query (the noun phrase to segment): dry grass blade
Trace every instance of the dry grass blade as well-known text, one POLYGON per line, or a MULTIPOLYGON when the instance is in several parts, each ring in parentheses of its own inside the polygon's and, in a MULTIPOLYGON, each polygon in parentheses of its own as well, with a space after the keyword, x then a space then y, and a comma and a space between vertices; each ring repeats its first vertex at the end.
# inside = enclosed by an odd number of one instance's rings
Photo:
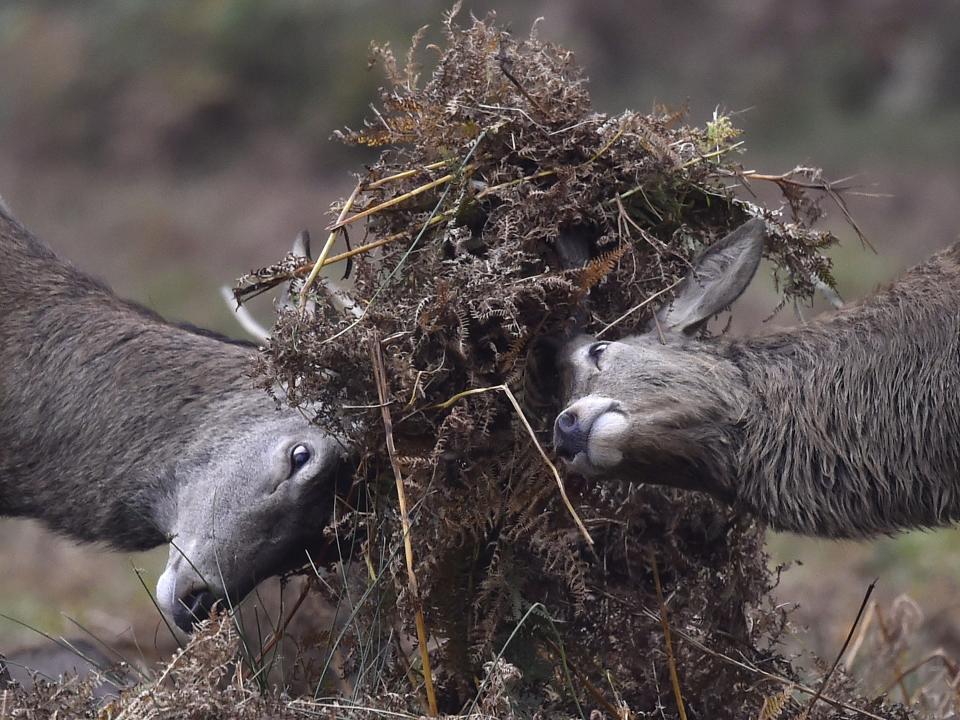
POLYGON ((332 232, 392 207, 451 181, 458 177, 460 173, 469 173, 476 166, 468 165, 457 173, 450 173, 388 200, 345 219, 340 219, 327 229, 332 232))
MULTIPOLYGON (((820 691, 790 679, 736 659, 724 653, 719 652, 707 646, 691 635, 678 628, 675 633, 685 641, 693 645, 703 652, 756 675, 780 683, 786 687, 791 687, 807 695, 818 696, 819 701, 826 703, 837 709, 843 710, 871 720, 890 720, 877 714, 824 694, 817 695, 820 691)), ((659 615, 648 609, 644 608, 644 614, 654 620, 659 622, 659 615)))
MULTIPOLYGON (((338 263, 359 255, 365 254, 373 250, 403 239, 409 239, 412 233, 402 232, 385 237, 373 242, 358 246, 342 253, 328 258, 319 266, 321 268, 338 263)), ((451 218, 449 213, 436 215, 427 222, 427 228, 451 218)), ((300 266, 293 273, 298 276, 311 271, 317 265, 316 263, 300 266)))
POLYGON ((386 184, 412 177, 418 174, 443 167, 451 163, 447 160, 442 160, 420 167, 395 173, 381 178, 366 185, 366 189, 376 189, 386 184))
POLYGON ((657 563, 652 549, 649 553, 649 559, 653 574, 656 593, 659 604, 660 621, 662 626, 670 676, 671 684, 678 710, 680 720, 686 720, 687 717, 678 673, 676 660, 673 650, 672 636, 657 563))
POLYGON ((379 339, 375 331, 370 338, 370 349, 372 357, 376 384, 381 406, 387 449, 395 477, 403 538, 408 580, 409 591, 416 607, 416 627, 423 670, 425 687, 430 716, 438 716, 438 709, 429 656, 428 640, 419 588, 414 568, 414 563, 410 523, 403 480, 398 461, 393 437, 392 422, 388 405, 389 393, 379 339))
POLYGON ((650 296, 636 306, 632 307, 620 316, 602 328, 596 335, 600 337, 618 324, 656 299, 667 293, 679 285, 683 278, 680 278, 668 286, 650 296))
POLYGON ((464 391, 433 407, 437 409, 447 409, 460 400, 470 396, 493 391, 500 391, 505 393, 533 442, 541 457, 552 473, 557 484, 563 503, 589 546, 593 546, 594 542, 590 534, 570 501, 561 477, 555 465, 549 458, 539 442, 533 429, 523 412, 518 401, 507 385, 498 385, 482 388, 476 388, 464 391))
POLYGON ((280 625, 276 628, 271 637, 261 649, 254 664, 259 667, 266 656, 279 642, 283 637, 290 623, 301 607, 306 599, 311 588, 310 582, 304 584, 298 597, 290 611, 280 625))
MULTIPOLYGON (((899 686, 905 693, 905 687, 904 683, 905 679, 923 667, 933 662, 937 661, 941 662, 946 670, 952 677, 951 679, 954 684, 960 675, 960 666, 950 658, 941 647, 924 658, 914 663, 905 669, 899 671, 893 681, 888 684, 883 690, 883 694, 889 693, 893 688, 899 686)), ((905 702, 910 702, 911 699, 909 695, 905 695, 905 702)))
MULTIPOLYGON (((892 661, 894 676, 900 679, 896 683, 900 690, 904 703, 910 703, 910 693, 905 684, 903 677, 903 670, 901 664, 901 659, 898 654, 892 661)), ((892 634, 890 631, 883 612, 878 606, 876 612, 877 621, 883 642, 888 648, 893 645, 892 634)))
POLYGON ((801 715, 799 720, 806 720, 812 710, 826 689, 833 675, 840 663, 850 643, 868 605, 871 596, 875 588, 877 580, 873 580, 869 585, 866 591, 862 602, 855 619, 839 652, 833 664, 823 680, 815 695, 813 696, 801 715))

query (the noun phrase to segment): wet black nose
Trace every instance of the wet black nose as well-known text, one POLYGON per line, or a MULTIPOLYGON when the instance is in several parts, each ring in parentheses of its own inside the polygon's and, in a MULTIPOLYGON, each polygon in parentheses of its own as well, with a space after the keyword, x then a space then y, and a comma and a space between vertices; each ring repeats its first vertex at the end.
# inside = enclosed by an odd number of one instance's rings
POLYGON ((560 414, 555 421, 554 432, 554 448, 558 455, 564 459, 573 460, 578 453, 587 451, 588 434, 575 411, 567 410, 560 414))
POLYGON ((196 625, 209 617, 219 599, 207 589, 198 591, 192 592, 179 599, 173 613, 173 618, 177 626, 186 633, 191 633, 196 625))

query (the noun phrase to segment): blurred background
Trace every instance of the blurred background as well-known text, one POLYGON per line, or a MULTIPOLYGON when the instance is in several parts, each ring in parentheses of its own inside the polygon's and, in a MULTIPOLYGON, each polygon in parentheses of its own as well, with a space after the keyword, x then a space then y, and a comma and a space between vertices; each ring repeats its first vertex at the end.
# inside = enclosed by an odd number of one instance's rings
MULTIPOLYGON (((383 75, 367 69, 368 43, 389 41, 401 57, 413 32, 426 23, 435 35, 448 2, 198 0, 185 4, 146 0, 0 0, 0 192, 20 220, 62 255, 167 317, 240 334, 217 290, 244 272, 279 259, 301 227, 321 236, 329 203, 352 189, 351 171, 371 157, 330 140, 333 129, 361 124, 383 75)), ((960 4, 927 0, 693 1, 559 0, 497 4, 478 0, 464 5, 464 16, 499 9, 499 21, 523 36, 540 15, 539 35, 572 49, 590 77, 596 110, 615 113, 624 108, 688 107, 690 122, 702 124, 720 107, 746 132, 745 166, 780 173, 800 164, 822 166, 830 178, 851 176, 868 197, 851 196, 851 210, 878 253, 865 249, 832 207, 826 223, 843 241, 834 254, 839 288, 845 299, 857 299, 932 252, 957 240, 960 220, 960 4)), ((772 564, 797 560, 782 576, 777 598, 800 606, 793 619, 808 629, 802 645, 831 658, 838 651, 870 579, 880 578, 876 596, 887 605, 903 593, 917 601, 916 631, 928 647, 960 652, 960 533, 948 531, 914 533, 867 543, 825 542, 771 535, 772 564)), ((52 635, 81 635, 70 617, 105 639, 136 641, 149 654, 158 634, 158 615, 133 569, 139 567, 152 591, 166 551, 126 557, 62 541, 26 521, 1 520, 0 525, 0 613, 52 635)), ((776 304, 771 282, 760 280, 736 315, 735 332, 755 331, 776 304)), ((0 652, 36 643, 39 636, 22 625, 0 618, 0 652)), ((788 308, 770 322, 785 326, 799 321, 788 308)), ((268 321, 271 307, 265 302, 258 311, 268 321)))

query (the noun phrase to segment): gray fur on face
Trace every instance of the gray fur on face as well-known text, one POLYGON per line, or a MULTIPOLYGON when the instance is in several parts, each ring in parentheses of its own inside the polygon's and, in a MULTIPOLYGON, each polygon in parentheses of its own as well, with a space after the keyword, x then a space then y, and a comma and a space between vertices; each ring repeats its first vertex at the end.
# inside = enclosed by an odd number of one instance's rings
MULTIPOLYGON (((589 431, 586 446, 555 428, 556 443, 581 452, 571 464, 585 475, 610 476, 705 491, 752 512, 776 529, 832 537, 859 537, 911 528, 941 525, 960 520, 960 245, 956 245, 914 269, 882 293, 798 329, 740 340, 694 341, 686 333, 723 308, 701 299, 711 290, 691 283, 673 305, 699 309, 683 316, 683 324, 669 324, 672 310, 665 308, 658 316, 663 328, 598 347, 590 337, 571 341, 560 354, 568 412, 615 401, 623 429, 598 438, 623 456, 614 467, 590 463, 589 431)), ((744 255, 710 281, 732 283, 716 295, 725 302, 750 280, 742 265, 754 261, 744 255)))
POLYGON ((104 543, 121 550, 142 550, 172 541, 186 556, 173 549, 158 592, 166 610, 173 613, 190 593, 203 590, 236 603, 260 580, 304 562, 303 550, 319 542, 333 505, 334 487, 347 455, 341 443, 290 408, 281 408, 249 379, 255 349, 205 332, 171 325, 145 308, 116 298, 109 289, 61 260, 8 215, 0 211, 0 515, 36 518, 55 530, 82 541, 104 543), (290 451, 304 445, 310 460, 295 469, 290 451))

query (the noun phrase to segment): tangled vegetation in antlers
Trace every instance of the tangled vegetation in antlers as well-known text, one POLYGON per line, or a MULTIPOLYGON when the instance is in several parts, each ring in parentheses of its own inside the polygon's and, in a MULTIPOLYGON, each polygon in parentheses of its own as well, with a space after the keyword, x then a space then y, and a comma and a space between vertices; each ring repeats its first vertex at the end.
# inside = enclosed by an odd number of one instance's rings
POLYGON ((772 649, 784 628, 783 618, 767 606, 771 581, 759 528, 705 497, 635 484, 592 484, 568 477, 564 487, 541 449, 556 410, 527 375, 529 342, 538 335, 568 333, 575 324, 586 332, 634 333, 649 320, 653 298, 666 297, 698 252, 754 215, 765 218, 770 236, 765 255, 772 263, 784 303, 809 299, 817 286, 832 285, 829 260, 822 253, 836 238, 813 227, 825 198, 847 213, 837 189, 810 168, 769 176, 742 168, 740 132, 721 114, 702 127, 686 126, 682 112, 597 114, 572 53, 532 36, 514 39, 488 18, 460 27, 450 14, 435 71, 421 84, 417 56, 419 34, 402 66, 388 47, 373 48, 389 82, 366 126, 336 134, 346 143, 381 149, 380 159, 359 174, 356 192, 332 210, 337 218, 318 260, 292 256, 240 280, 238 301, 288 281, 294 306, 282 309, 258 370, 265 387, 284 386, 292 403, 338 409, 320 414, 353 438, 362 455, 355 494, 338 502, 336 538, 362 571, 344 573, 359 619, 341 638, 357 677, 373 679, 400 696, 451 712, 469 708, 492 657, 515 668, 513 701, 526 709, 652 709, 681 693, 704 717, 753 717, 778 687, 755 682, 754 661, 785 677, 793 671, 772 649), (347 298, 331 292, 317 271, 336 263, 353 282, 347 298), (749 187, 757 182, 774 182, 784 193, 780 208, 757 205, 749 187), (390 639, 398 628, 420 637, 420 656, 390 639), (671 625, 694 639, 664 646, 671 625), (341 233, 352 247, 334 256, 329 249, 341 233), (669 624, 657 620, 669 592, 669 624))

